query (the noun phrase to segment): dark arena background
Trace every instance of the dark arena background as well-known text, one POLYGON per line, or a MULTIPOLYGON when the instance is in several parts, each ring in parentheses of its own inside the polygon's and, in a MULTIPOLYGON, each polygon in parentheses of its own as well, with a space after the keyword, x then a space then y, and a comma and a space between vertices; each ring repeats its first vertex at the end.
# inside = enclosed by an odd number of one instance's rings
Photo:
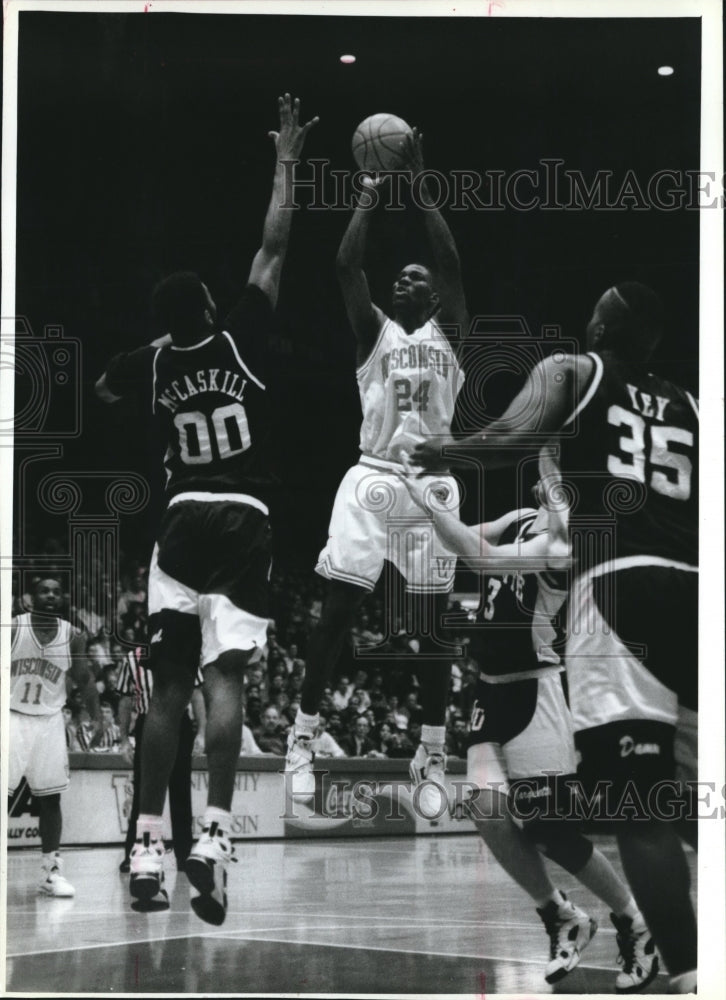
MULTIPOLYGON (((652 369, 699 395, 699 224, 701 88, 702 23, 700 17, 507 17, 505 2, 481 3, 494 17, 361 16, 285 14, 172 12, 132 3, 126 11, 20 11, 19 18, 17 119, 16 345, 13 519, 13 614, 39 570, 60 568, 69 605, 85 608, 101 634, 122 590, 139 604, 164 498, 160 448, 147 415, 128 399, 108 407, 97 400, 93 386, 113 355, 153 340, 149 293, 160 278, 177 269, 196 271, 210 288, 221 320, 240 296, 260 240, 272 183, 278 94, 301 99, 303 121, 319 114, 296 174, 296 211, 281 285, 271 363, 275 459, 273 607, 282 652, 296 663, 319 609, 323 585, 313 572, 340 479, 357 458, 361 413, 355 377, 355 344, 335 274, 335 255, 350 217, 352 197, 341 177, 355 170, 350 141, 359 121, 377 112, 396 114, 423 131, 426 168, 439 173, 444 214, 458 246, 474 334, 462 358, 467 375, 454 426, 467 434, 501 413, 535 362, 559 346, 578 351, 596 299, 617 281, 651 285, 666 305, 667 328, 652 369)), ((547 941, 528 897, 502 872, 458 812, 434 829, 417 825, 357 841, 350 814, 315 843, 278 816, 276 791, 266 800, 277 826, 261 833, 251 804, 241 817, 228 923, 216 932, 190 915, 186 882, 170 870, 171 911, 162 914, 130 912, 127 883, 118 873, 123 833, 69 841, 68 864, 77 898, 36 901, 34 881, 39 861, 35 808, 24 785, 14 804, 34 850, 9 851, 7 987, 14 991, 165 993, 527 994, 543 992, 547 941)), ((404 185, 402 209, 375 212, 366 266, 374 302, 387 309, 394 275, 406 262, 430 262, 422 216, 404 185)), ((556 992, 611 993, 617 951, 607 909, 566 874, 558 884, 598 907, 599 933, 581 966, 556 992)), ((519 471, 487 472, 483 496, 466 475, 462 519, 471 525, 531 502, 532 464, 519 471)), ((79 753, 64 804, 64 831, 73 832, 76 787, 89 802, 92 772, 107 770, 114 824, 121 823, 131 784, 120 753, 88 767, 79 753)), ((271 788, 280 757, 237 772, 237 792, 271 788)), ((144 640, 145 617, 140 618, 109 626, 117 654, 144 640)), ((382 583, 365 615, 388 633, 382 583)), ((398 671, 385 692, 403 702, 411 679, 398 671)), ((196 759, 193 773, 195 805, 205 791, 206 774, 196 759)), ((454 591, 471 592, 479 581, 462 570, 454 591)), ((407 763, 375 761, 383 774, 406 773, 407 763)), ((619 865, 613 838, 597 837, 608 858, 619 865)), ((688 853, 694 896, 697 859, 688 853)), ((649 990, 665 992, 663 974, 649 990)))

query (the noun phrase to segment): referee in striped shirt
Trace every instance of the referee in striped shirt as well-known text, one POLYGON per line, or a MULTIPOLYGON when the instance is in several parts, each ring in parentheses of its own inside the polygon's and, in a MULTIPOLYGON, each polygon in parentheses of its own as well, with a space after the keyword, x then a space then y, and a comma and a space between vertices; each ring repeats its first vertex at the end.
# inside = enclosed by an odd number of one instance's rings
MULTIPOLYGON (((119 724, 121 732, 120 751, 133 766, 133 797, 124 850, 124 858, 118 869, 123 873, 130 872, 130 853, 136 838, 136 823, 139 813, 141 749, 146 715, 148 711, 153 687, 153 674, 141 664, 141 647, 136 648, 126 654, 117 684, 117 689, 121 696, 119 707, 119 724), (134 731, 135 745, 133 749, 129 741, 133 708, 137 712, 134 731)), ((195 732, 189 709, 181 717, 178 750, 169 781, 169 800, 173 845, 178 871, 182 871, 193 844, 191 790, 191 769, 195 732)), ((201 685, 203 679, 201 669, 197 674, 196 685, 201 685)))

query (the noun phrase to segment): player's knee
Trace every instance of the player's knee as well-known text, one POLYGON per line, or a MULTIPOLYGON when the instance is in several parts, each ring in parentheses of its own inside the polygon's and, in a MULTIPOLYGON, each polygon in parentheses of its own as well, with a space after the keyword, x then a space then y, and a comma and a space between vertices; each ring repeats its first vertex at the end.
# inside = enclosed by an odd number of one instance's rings
POLYGON ((212 663, 205 665, 205 676, 215 673, 220 674, 227 678, 234 680, 239 677, 247 666, 259 658, 260 650, 256 647, 249 650, 228 650, 220 654, 212 663))
POLYGON ((554 817, 539 819, 524 825, 524 833, 544 855, 571 874, 576 875, 590 861, 594 848, 592 842, 582 834, 579 824, 571 818, 554 817))
POLYGON ((593 844, 582 834, 582 821, 577 806, 577 790, 569 775, 549 775, 513 782, 510 791, 508 804, 514 820, 526 836, 546 856, 572 874, 579 872, 592 856, 593 844))
POLYGON ((506 790, 498 790, 487 786, 473 789, 469 796, 464 803, 464 809, 466 814, 475 824, 480 833, 484 834, 492 830, 504 821, 508 815, 507 796, 506 790))

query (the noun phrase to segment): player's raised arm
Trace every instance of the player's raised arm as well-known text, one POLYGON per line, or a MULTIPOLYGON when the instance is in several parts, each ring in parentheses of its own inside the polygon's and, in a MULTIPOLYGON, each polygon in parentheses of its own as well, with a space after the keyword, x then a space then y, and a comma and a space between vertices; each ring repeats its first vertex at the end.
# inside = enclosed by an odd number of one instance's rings
POLYGON ((506 571, 533 572, 549 569, 566 569, 569 565, 569 553, 559 551, 553 554, 547 532, 526 541, 497 545, 491 544, 487 539, 490 529, 487 523, 469 527, 460 521, 456 513, 447 509, 446 504, 437 497, 436 481, 422 479, 410 474, 398 474, 415 503, 433 520, 436 531, 443 542, 475 569, 481 571, 506 571))
POLYGON ((370 354, 385 318, 384 313, 372 302, 368 282, 363 266, 370 219, 370 210, 364 198, 358 200, 340 245, 336 259, 336 269, 348 316, 358 345, 357 356, 358 365, 362 364, 370 354))
POLYGON ((475 456, 488 468, 509 466, 525 454, 525 448, 536 454, 546 438, 557 434, 578 405, 593 370, 594 362, 587 356, 568 355, 561 359, 546 358, 532 369, 522 389, 508 406, 506 411, 485 430, 459 440, 430 440, 417 445, 410 458, 414 464, 431 471, 456 465, 457 457, 475 456), (456 454, 442 455, 445 448, 456 445, 456 454))
MULTIPOLYGON (((431 195, 425 178, 416 191, 423 212, 426 230, 434 261, 436 285, 439 301, 437 319, 443 324, 457 326, 458 337, 464 338, 469 332, 469 319, 461 273, 460 260, 453 234, 438 208, 434 208, 436 201, 431 195)), ((414 178, 424 171, 423 146, 423 134, 415 127, 403 141, 403 154, 406 165, 414 178)))
POLYGON ((290 229, 294 208, 286 203, 286 171, 293 169, 293 164, 299 159, 308 131, 319 121, 317 116, 301 127, 299 123, 300 100, 286 94, 278 99, 280 119, 280 130, 268 133, 275 143, 276 161, 272 194, 264 224, 262 245, 253 260, 248 281, 263 290, 274 307, 277 301, 281 271, 287 249, 290 229))

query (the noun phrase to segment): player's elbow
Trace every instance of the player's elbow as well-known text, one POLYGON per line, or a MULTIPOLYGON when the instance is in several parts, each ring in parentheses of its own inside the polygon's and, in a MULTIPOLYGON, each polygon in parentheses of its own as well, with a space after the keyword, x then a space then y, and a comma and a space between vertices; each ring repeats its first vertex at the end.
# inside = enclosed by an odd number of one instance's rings
POLYGON ((360 269, 360 262, 356 256, 348 250, 345 246, 341 246, 337 253, 335 263, 338 276, 343 277, 350 276, 360 269))
POLYGON ((106 380, 106 374, 104 373, 96 382, 94 387, 97 397, 102 401, 106 403, 113 403, 122 397, 117 396, 108 388, 106 380))

